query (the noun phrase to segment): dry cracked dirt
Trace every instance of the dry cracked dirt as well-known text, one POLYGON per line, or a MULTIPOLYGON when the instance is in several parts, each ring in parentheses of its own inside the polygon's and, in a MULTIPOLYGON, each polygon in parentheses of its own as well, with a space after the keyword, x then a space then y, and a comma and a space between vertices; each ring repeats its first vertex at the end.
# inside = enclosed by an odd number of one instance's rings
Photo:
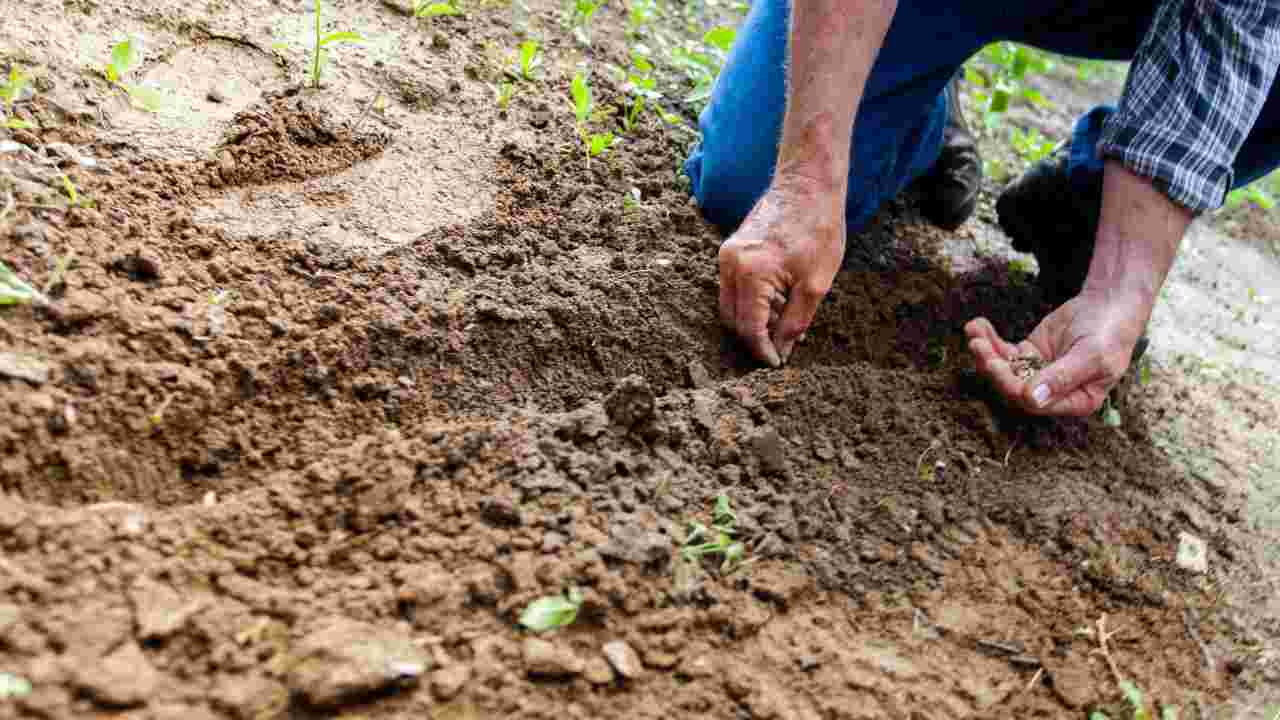
POLYGON ((547 63, 500 111, 493 96, 515 37, 510 6, 470 2, 464 15, 415 22, 395 3, 355 2, 331 9, 326 30, 357 29, 370 41, 333 51, 322 90, 301 89, 305 53, 275 46, 285 29, 311 23, 310 3, 0 0, 0 70, 17 63, 36 78, 13 112, 35 128, 0 132, 0 191, 15 202, 0 222, 0 259, 52 296, 50 305, 0 307, 0 717, 154 720, 233 718, 904 718, 1129 716, 1116 680, 1132 679, 1156 708, 1180 707, 1182 718, 1271 718, 1280 708, 1276 524, 1259 521, 1257 439, 1277 422, 1272 386, 1160 365, 1125 397, 1124 423, 1031 420, 1006 412, 974 376, 960 327, 982 313, 1011 335, 1027 332, 1042 311, 1034 285, 998 261, 953 271, 939 248, 952 241, 896 205, 851 246, 845 269, 790 368, 759 370, 716 325, 718 235, 699 218, 676 174, 690 135, 649 115, 604 157, 584 160, 567 97, 575 66, 589 61, 600 105, 624 103, 623 88, 604 67, 629 61, 620 3, 603 8, 590 50, 575 43, 555 2, 536 3, 524 21, 543 40, 547 63), (681 557, 691 520, 707 523, 718 496, 731 498, 746 562, 731 571, 681 557), (160 114, 141 112, 93 71, 127 32, 146 48, 140 78, 167 91, 160 114), (516 623, 528 602, 573 587, 584 597, 573 625, 535 636, 516 623), (1183 533, 1206 541, 1208 572, 1189 572, 1174 561, 1183 533), (69 208, 62 175, 91 203, 69 208))

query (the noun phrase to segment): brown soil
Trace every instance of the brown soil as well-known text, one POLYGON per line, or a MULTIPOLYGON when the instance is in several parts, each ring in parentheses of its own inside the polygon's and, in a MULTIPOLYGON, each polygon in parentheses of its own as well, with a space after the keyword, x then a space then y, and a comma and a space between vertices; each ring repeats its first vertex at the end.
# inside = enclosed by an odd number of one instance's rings
MULTIPOLYGON (((0 224, 0 260, 41 285, 62 256, 74 257, 50 308, 12 307, 0 313, 0 347, 48 367, 45 383, 0 377, 0 488, 0 671, 29 680, 32 693, 0 701, 0 715, 24 717, 230 718, 307 717, 555 718, 1082 717, 1091 709, 1125 713, 1098 631, 1120 673, 1187 717, 1244 717, 1274 698, 1280 670, 1266 646, 1280 629, 1273 608, 1251 602, 1275 571, 1231 486, 1194 475, 1154 443, 1147 420, 1179 411, 1177 396, 1137 392, 1120 431, 1089 421, 1037 421, 1006 412, 974 376, 960 326, 984 314, 1010 335, 1026 334, 1042 311, 1034 287, 998 266, 951 276, 937 258, 941 236, 891 208, 873 231, 853 242, 846 268, 790 368, 759 371, 716 325, 716 235, 701 220, 672 174, 684 141, 651 117, 608 157, 585 164, 567 113, 559 112, 571 73, 554 66, 502 120, 525 130, 463 152, 497 185, 493 205, 467 221, 441 224, 392 249, 373 241, 343 244, 305 231, 240 232, 201 219, 212 204, 299 192, 340 222, 366 199, 305 183, 372 163, 396 144, 395 124, 332 115, 323 91, 276 89, 239 113, 203 160, 172 160, 116 140, 109 127, 54 122, 13 136, 41 153, 62 141, 99 160, 98 170, 62 167, 94 208, 40 209, 63 201, 18 188, 16 213, 0 224), (732 498, 748 563, 730 574, 679 559, 688 520, 706 521, 719 493, 732 498), (524 605, 573 585, 586 596, 578 621, 537 645, 515 622, 524 605), (1182 531, 1208 540, 1210 573, 1194 576, 1173 562, 1182 531), (623 639, 639 662, 606 664, 602 645, 623 639)), ((500 12, 473 11, 466 22, 437 25, 455 45, 510 40, 500 12)), ((442 111, 483 126, 499 113, 480 82, 442 111)), ((21 154, 1 154, 0 171, 16 178, 42 165, 21 154)), ((596 60, 625 61, 625 46, 603 33, 596 60)), ((598 102, 622 99, 604 72, 595 75, 598 102)), ((50 112, 38 93, 23 114, 50 112)))

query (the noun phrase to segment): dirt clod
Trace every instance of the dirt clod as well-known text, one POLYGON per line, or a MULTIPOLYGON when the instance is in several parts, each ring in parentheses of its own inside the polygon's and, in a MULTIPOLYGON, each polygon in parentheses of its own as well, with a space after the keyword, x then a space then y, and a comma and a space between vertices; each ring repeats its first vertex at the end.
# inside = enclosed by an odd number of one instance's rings
POLYGON ((289 688, 313 706, 330 707, 359 699, 406 681, 412 681, 432 668, 432 657, 409 640, 390 629, 346 619, 335 619, 304 638, 294 651, 287 678, 289 688))
POLYGON ((521 647, 522 657, 526 672, 533 677, 567 677, 581 674, 585 667, 585 662, 571 650, 546 640, 530 637, 525 640, 521 647))

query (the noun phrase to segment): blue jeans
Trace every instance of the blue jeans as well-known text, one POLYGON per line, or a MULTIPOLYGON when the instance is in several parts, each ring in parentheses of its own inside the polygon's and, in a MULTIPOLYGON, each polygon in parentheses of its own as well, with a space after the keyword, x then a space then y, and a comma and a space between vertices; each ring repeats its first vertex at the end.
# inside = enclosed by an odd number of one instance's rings
MULTIPOLYGON (((988 2, 976 0, 902 0, 867 83, 855 123, 846 218, 851 233, 864 227, 880 207, 931 167, 941 151, 942 133, 948 119, 947 84, 967 58, 990 41, 1009 40, 1068 55, 1111 60, 1131 60, 1149 24, 1156 0, 1121 2, 1115 0, 988 2)), ((727 233, 737 227, 769 185, 773 170, 785 105, 785 68, 789 9, 788 0, 755 0, 700 121, 702 140, 685 163, 694 194, 705 216, 727 233)), ((1278 82, 1236 161, 1234 183, 1238 188, 1280 166, 1280 86, 1278 82)), ((1073 184, 1096 187, 1101 184, 1102 160, 1095 151, 1103 120, 1115 108, 1101 105, 1077 120, 1070 142, 1069 165, 1073 184)))

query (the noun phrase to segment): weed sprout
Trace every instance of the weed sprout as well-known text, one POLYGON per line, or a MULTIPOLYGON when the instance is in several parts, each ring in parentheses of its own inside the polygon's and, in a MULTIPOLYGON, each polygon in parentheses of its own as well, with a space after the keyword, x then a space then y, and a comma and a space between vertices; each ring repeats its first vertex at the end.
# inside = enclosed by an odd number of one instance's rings
MULTIPOLYGON (((11 114, 13 106, 20 97, 23 89, 29 84, 29 77, 15 65, 10 68, 8 79, 0 84, 0 101, 3 101, 6 115, 11 114)), ((9 117, 4 120, 2 127, 12 130, 27 129, 34 127, 31 123, 14 117, 9 117)))
POLYGON ((321 0, 315 0, 314 6, 315 12, 315 38, 313 50, 313 57, 311 79, 312 87, 318 89, 320 84, 322 69, 326 56, 325 46, 343 42, 359 42, 363 39, 358 33, 347 31, 336 31, 323 36, 321 22, 321 0))
POLYGON ((155 90, 139 85, 124 83, 124 77, 138 61, 137 45, 130 39, 125 39, 112 47, 110 60, 103 71, 108 82, 124 91, 130 99, 133 105, 150 112, 158 112, 163 104, 163 97, 155 90))

